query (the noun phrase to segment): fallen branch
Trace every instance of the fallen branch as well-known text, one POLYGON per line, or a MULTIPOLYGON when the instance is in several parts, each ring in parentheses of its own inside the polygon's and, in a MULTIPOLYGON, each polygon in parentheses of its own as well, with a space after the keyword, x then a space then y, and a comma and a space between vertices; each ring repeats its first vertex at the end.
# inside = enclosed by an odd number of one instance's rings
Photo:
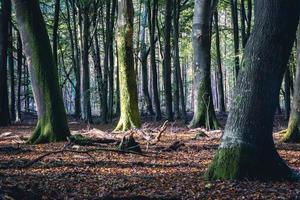
POLYGON ((167 127, 166 124, 167 126, 168 121, 165 121, 161 128, 160 127, 160 131, 155 138, 153 143, 151 144, 155 144, 160 141, 162 134, 166 131, 167 127))
POLYGON ((31 166, 35 163, 39 161, 48 156, 57 154, 66 153, 73 153, 82 154, 86 154, 90 157, 95 161, 95 158, 90 155, 91 152, 104 151, 111 152, 128 154, 132 154, 141 156, 146 157, 151 157, 151 156, 141 153, 136 153, 138 152, 127 150, 129 151, 124 151, 116 149, 99 148, 95 148, 97 149, 83 150, 81 151, 68 149, 64 149, 56 151, 51 151, 44 154, 31 161, 28 162, 28 163, 21 167, 19 168, 27 168, 31 166))

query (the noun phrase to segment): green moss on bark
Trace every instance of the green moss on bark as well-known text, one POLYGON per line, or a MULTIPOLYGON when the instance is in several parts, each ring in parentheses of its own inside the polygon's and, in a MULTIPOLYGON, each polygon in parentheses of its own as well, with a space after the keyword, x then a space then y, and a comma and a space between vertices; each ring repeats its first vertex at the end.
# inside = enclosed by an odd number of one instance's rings
POLYGON ((28 142, 28 143, 33 144, 62 141, 62 140, 66 140, 70 133, 69 129, 58 79, 57 67, 54 63, 50 42, 43 17, 39 5, 38 1, 27 1, 15 0, 16 15, 20 33, 22 40, 26 57, 30 70, 35 101, 38 109, 38 123, 36 128, 28 142))
POLYGON ((275 150, 271 153, 263 153, 259 154, 256 150, 248 148, 240 147, 234 148, 219 148, 208 170, 205 175, 205 178, 209 180, 232 180, 248 178, 248 179, 271 180, 300 180, 297 174, 291 170, 279 156, 275 150))
POLYGON ((292 117, 289 121, 289 124, 286 132, 284 136, 283 137, 282 141, 288 143, 299 143, 300 141, 300 133, 298 125, 299 125, 299 121, 297 119, 293 118, 292 117))
POLYGON ((118 124, 115 129, 115 131, 125 131, 134 128, 140 128, 141 126, 140 117, 138 107, 137 87, 136 80, 136 74, 134 69, 133 46, 132 39, 133 33, 132 26, 127 24, 123 26, 119 27, 117 40, 118 46, 119 68, 120 97, 121 113, 120 119, 118 124))

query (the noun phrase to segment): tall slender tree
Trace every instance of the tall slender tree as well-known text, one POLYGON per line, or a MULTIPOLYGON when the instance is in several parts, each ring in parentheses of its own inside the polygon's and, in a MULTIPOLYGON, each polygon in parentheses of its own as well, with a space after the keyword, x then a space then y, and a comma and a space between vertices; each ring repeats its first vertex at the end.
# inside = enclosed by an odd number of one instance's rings
POLYGON ((149 0, 148 3, 148 9, 149 11, 148 20, 150 32, 150 57, 152 79, 153 83, 152 86, 153 94, 155 109, 156 119, 157 121, 161 119, 161 114, 160 101, 158 89, 158 76, 156 60, 156 43, 155 38, 156 26, 156 22, 158 7, 158 0, 152 0, 154 1, 149 0))
POLYGON ((6 0, 1 0, 0 21, 0 78, 0 126, 6 126, 10 123, 9 106, 8 95, 7 74, 7 70, 8 42, 9 24, 10 18, 11 2, 6 0))
POLYGON ((196 94, 194 111, 194 115, 192 120, 190 123, 190 127, 194 128, 197 127, 204 126, 209 129, 217 129, 219 126, 219 124, 215 114, 212 95, 211 86, 211 80, 210 76, 211 72, 211 50, 210 52, 211 44, 211 21, 214 8, 217 2, 213 0, 195 0, 195 5, 193 23, 193 39, 194 61, 194 70, 195 68, 194 77, 194 86, 196 94))
POLYGON ((58 75, 57 68, 54 62, 51 46, 45 23, 40 9, 38 0, 13 0, 15 6, 17 22, 21 37, 31 76, 34 95, 38 113, 38 123, 28 143, 34 144, 38 143, 55 142, 65 140, 70 134, 62 97, 58 81, 58 75))
POLYGON ((120 119, 117 126, 115 130, 122 130, 124 131, 133 128, 139 128, 141 125, 138 107, 137 87, 136 80, 136 73, 134 69, 133 44, 133 24, 134 10, 132 0, 118 0, 118 25, 117 40, 118 52, 119 68, 120 94, 121 114, 120 119))
POLYGON ((231 105, 230 113, 228 117, 224 135, 223 135, 221 144, 211 164, 207 173, 208 178, 213 179, 240 179, 244 178, 257 179, 293 179, 294 175, 292 171, 280 157, 275 148, 272 133, 274 117, 280 88, 294 41, 299 18, 300 1, 296 0, 285 1, 279 0, 261 0, 255 2, 255 21, 253 30, 245 49, 245 66, 241 69, 231 105))
POLYGON ((165 38, 164 45, 164 55, 163 74, 165 98, 166 113, 168 121, 173 121, 172 94, 171 73, 171 34, 172 14, 172 0, 166 0, 165 12, 164 31, 164 40, 165 38))

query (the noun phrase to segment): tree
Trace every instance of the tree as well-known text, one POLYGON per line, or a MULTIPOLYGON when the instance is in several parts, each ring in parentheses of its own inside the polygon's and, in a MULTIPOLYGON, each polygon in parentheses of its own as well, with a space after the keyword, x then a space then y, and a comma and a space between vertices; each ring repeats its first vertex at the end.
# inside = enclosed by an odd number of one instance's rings
POLYGON ((190 127, 194 128, 197 127, 204 126, 209 129, 217 129, 219 126, 215 113, 214 108, 211 87, 211 80, 210 76, 211 66, 211 50, 210 52, 211 44, 211 22, 213 10, 217 2, 210 0, 195 0, 195 6, 193 22, 193 39, 194 61, 195 74, 194 81, 194 86, 196 95, 193 120, 190 123, 190 127))
POLYGON ((294 95, 293 98, 291 114, 290 115, 289 122, 286 134, 284 135, 283 140, 285 142, 300 142, 300 91, 300 42, 300 25, 298 29, 297 48, 297 61, 298 65, 296 70, 295 89, 294 95))
POLYGON ((221 112, 225 112, 225 107, 224 90, 223 81, 222 64, 221 60, 220 43, 220 38, 218 20, 218 12, 217 9, 214 13, 214 20, 215 18, 214 25, 216 41, 216 47, 217 71, 216 69, 217 79, 218 97, 218 103, 219 111, 221 112))
POLYGON ((166 0, 165 14, 164 31, 164 38, 165 40, 164 45, 165 43, 164 50, 164 63, 163 68, 164 88, 165 96, 166 112, 167 118, 169 121, 173 121, 172 97, 172 93, 171 74, 171 33, 172 13, 172 0, 166 0))
POLYGON ((150 60, 151 64, 152 76, 153 86, 152 84, 154 102, 155 108, 155 112, 156 116, 155 117, 157 121, 161 120, 161 116, 160 101, 158 89, 158 80, 156 58, 156 45, 155 36, 156 26, 156 22, 158 7, 158 1, 156 0, 152 0, 154 1, 149 0, 148 3, 148 7, 149 13, 148 18, 150 33, 150 60))
POLYGON ((86 122, 91 123, 92 121, 91 107, 90 96, 90 81, 89 60, 89 49, 90 21, 89 17, 90 5, 88 2, 82 2, 81 9, 82 7, 83 13, 83 23, 82 48, 81 79, 80 84, 81 92, 81 118, 86 122))
POLYGON ((245 66, 241 69, 231 105, 231 109, 228 118, 225 130, 220 147, 217 151, 207 173, 208 179, 240 179, 244 178, 255 179, 290 179, 294 178, 292 171, 280 157, 275 148, 272 136, 272 131, 275 111, 276 109, 278 96, 284 73, 287 68, 287 64, 294 40, 299 18, 300 1, 296 0, 287 1, 275 0, 261 0, 255 2, 255 21, 253 31, 246 46, 245 53, 245 66))
POLYGON ((148 54, 149 54, 147 50, 146 41, 146 31, 148 11, 147 1, 145 0, 144 0, 143 5, 143 11, 141 17, 140 39, 140 50, 142 78, 142 89, 147 110, 150 115, 153 115, 154 113, 152 105, 152 101, 149 93, 148 86, 148 80, 149 82, 148 75, 148 60, 147 62, 148 54))
POLYGON ((7 126, 10 122, 8 94, 7 77, 7 71, 8 41, 9 26, 10 18, 11 2, 6 0, 2 0, 1 2, 0 19, 0 78, 0 126, 7 126))
POLYGON ((134 12, 132 0, 118 0, 118 27, 117 38, 119 70, 120 98, 121 110, 121 114, 120 119, 117 126, 115 130, 122 130, 124 131, 133 128, 139 128, 141 125, 138 107, 137 87, 135 70, 134 69, 133 44, 133 20, 134 12))
POLYGON ((31 75, 33 91, 38 113, 38 121, 37 126, 28 142, 32 144, 61 141, 66 139, 70 134, 65 111, 58 80, 57 68, 54 62, 52 51, 45 23, 40 9, 38 0, 13 0, 15 5, 17 21, 24 49, 31 75))

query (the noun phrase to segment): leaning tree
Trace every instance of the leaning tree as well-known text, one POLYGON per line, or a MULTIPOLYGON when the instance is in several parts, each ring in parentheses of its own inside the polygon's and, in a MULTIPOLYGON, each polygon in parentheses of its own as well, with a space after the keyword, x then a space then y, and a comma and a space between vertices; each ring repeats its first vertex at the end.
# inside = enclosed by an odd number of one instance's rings
POLYGON ((292 108, 289 120, 289 124, 286 132, 283 139, 284 142, 300 142, 300 25, 298 28, 297 48, 297 61, 298 65, 296 70, 295 89, 294 93, 293 98, 292 108))
POLYGON ((195 5, 193 23, 193 39, 194 61, 195 74, 194 81, 194 85, 196 90, 196 94, 194 111, 194 115, 192 120, 190 123, 190 127, 193 128, 204 126, 210 129, 217 129, 219 126, 215 113, 214 108, 212 95, 210 74, 211 66, 211 25, 211 21, 214 7, 216 6, 217 2, 216 0, 195 0, 195 5))
POLYGON ((63 102, 58 80, 57 68, 54 62, 51 46, 45 23, 40 9, 38 0, 13 0, 15 6, 17 22, 23 45, 32 80, 32 86, 38 113, 38 122, 37 126, 28 142, 32 144, 40 143, 53 142, 65 140, 70 134, 63 102))
POLYGON ((122 130, 127 130, 133 128, 139 128, 141 125, 138 107, 138 100, 137 91, 136 74, 134 68, 133 45, 133 22, 134 12, 132 0, 118 0, 118 22, 117 41, 118 51, 119 73, 120 97, 121 110, 121 114, 120 119, 117 126, 115 130, 117 131, 122 130))
POLYGON ((276 151, 272 135, 273 122, 283 75, 286 70, 288 61, 294 41, 299 18, 300 4, 300 0, 291 0, 287 1, 277 0, 260 0, 255 2, 255 21, 252 33, 246 45, 244 67, 240 69, 238 81, 234 92, 235 92, 222 141, 207 172, 207 178, 212 179, 239 179, 243 178, 256 179, 291 179, 295 178, 293 171, 289 168, 276 151))

